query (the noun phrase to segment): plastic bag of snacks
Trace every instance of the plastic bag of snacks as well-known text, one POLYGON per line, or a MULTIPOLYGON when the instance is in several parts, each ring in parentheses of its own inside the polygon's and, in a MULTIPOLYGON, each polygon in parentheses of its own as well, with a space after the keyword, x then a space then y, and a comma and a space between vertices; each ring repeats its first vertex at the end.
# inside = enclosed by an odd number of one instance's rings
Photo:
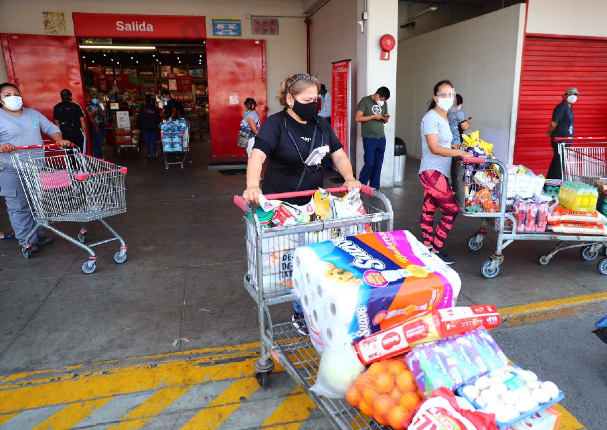
POLYGON ((413 420, 407 429, 412 430, 497 430, 494 415, 479 411, 475 411, 461 408, 457 401, 456 396, 449 390, 445 388, 441 388, 433 391, 431 395, 421 406, 415 414, 413 420))
POLYGON ((414 411, 422 400, 421 394, 411 373, 402 359, 394 358, 385 360, 372 364, 369 369, 359 376, 354 385, 346 392, 346 399, 349 404, 357 408, 364 414, 375 419, 381 425, 389 425, 395 430, 403 430, 411 419, 414 411))

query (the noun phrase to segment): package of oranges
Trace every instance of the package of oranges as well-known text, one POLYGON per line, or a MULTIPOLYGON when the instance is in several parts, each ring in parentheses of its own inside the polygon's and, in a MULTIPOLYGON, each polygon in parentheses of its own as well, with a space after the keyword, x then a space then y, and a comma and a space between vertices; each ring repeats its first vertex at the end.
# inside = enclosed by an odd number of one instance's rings
POLYGON ((357 408, 364 414, 375 419, 381 425, 389 425, 395 430, 405 429, 411 415, 422 399, 421 393, 418 389, 414 378, 402 358, 393 358, 374 363, 363 373, 358 377, 355 383, 346 393, 346 399, 349 404, 357 408))

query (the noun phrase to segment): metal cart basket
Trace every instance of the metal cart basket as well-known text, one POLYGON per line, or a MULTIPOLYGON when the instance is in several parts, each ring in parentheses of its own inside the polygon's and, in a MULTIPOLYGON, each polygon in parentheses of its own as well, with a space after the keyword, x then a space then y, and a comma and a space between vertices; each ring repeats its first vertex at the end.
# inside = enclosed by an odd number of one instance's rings
MULTIPOLYGON (((585 260, 594 260, 598 255, 607 245, 607 236, 581 235, 556 233, 551 231, 541 232, 518 231, 516 218, 508 209, 513 203, 507 199, 508 173, 505 164, 499 160, 470 157, 457 162, 454 189, 457 202, 463 216, 481 218, 481 227, 468 240, 469 250, 476 251, 481 249, 490 226, 498 233, 496 252, 481 265, 481 276, 490 279, 495 278, 500 273, 500 267, 504 260, 503 250, 515 241, 552 241, 557 243, 550 253, 539 257, 539 263, 546 266, 558 252, 568 249, 580 248, 580 255, 585 260), (466 205, 466 198, 481 191, 482 186, 469 179, 479 172, 493 172, 500 180, 493 184, 498 198, 494 205, 480 202, 472 207, 466 205)), ((607 163, 600 164, 600 157, 594 159, 595 163, 590 167, 580 167, 581 152, 588 154, 592 147, 593 156, 600 152, 595 144, 584 150, 582 146, 572 146, 572 144, 560 143, 563 156, 563 170, 583 169, 585 181, 591 183, 595 179, 607 175, 607 163), (572 160, 576 160, 577 167, 572 166, 572 160), (574 149, 578 151, 575 155, 570 152, 574 149)), ((601 274, 607 274, 607 257, 599 262, 598 269, 601 274)), ((563 177, 570 180, 574 177, 581 179, 581 175, 573 176, 568 172, 563 177)), ((603 147, 602 158, 606 155, 607 143, 602 143, 603 147)), ((586 162, 592 161, 587 158, 586 162)))
MULTIPOLYGON (((294 249, 301 246, 345 236, 364 233, 370 227, 375 232, 393 230, 393 213, 390 201, 381 193, 363 185, 362 191, 366 215, 322 221, 315 221, 282 227, 264 228, 266 220, 260 219, 255 210, 248 205, 241 196, 234 196, 234 203, 245 211, 246 243, 248 270, 244 278, 244 286, 257 304, 261 345, 261 356, 255 363, 255 376, 263 389, 269 385, 269 376, 275 368, 271 357, 278 361, 327 416, 334 426, 341 429, 380 429, 384 428, 363 415, 344 400, 321 397, 310 391, 315 382, 321 358, 312 345, 308 336, 304 337, 294 328, 291 321, 277 324, 273 323, 269 306, 292 301, 298 298, 292 290, 292 271, 291 260, 294 249)), ((283 199, 313 195, 315 190, 303 192, 267 195, 266 199, 283 199)), ((345 187, 327 189, 332 193, 343 193, 348 191, 345 187)))
MULTIPOLYGON (((182 173, 184 170, 184 164, 189 153, 190 141, 190 125, 187 121, 185 131, 161 131, 162 150, 163 152, 165 163, 165 172, 169 174, 169 165, 179 165, 182 173)), ((190 160, 190 165, 193 163, 190 160)))
POLYGON ((29 259, 32 255, 30 240, 39 228, 51 230, 59 236, 88 252, 89 258, 82 266, 83 272, 89 274, 95 272, 97 256, 91 248, 113 241, 119 241, 121 246, 114 256, 115 262, 121 264, 127 260, 127 247, 124 241, 103 219, 126 212, 125 184, 126 168, 80 153, 77 148, 62 148, 59 144, 21 147, 17 147, 10 154, 13 164, 17 170, 36 224, 26 237, 22 250, 23 257, 29 259), (85 246, 87 223, 98 219, 114 237, 85 246), (77 239, 71 237, 52 226, 56 222, 80 222, 82 226, 77 239))

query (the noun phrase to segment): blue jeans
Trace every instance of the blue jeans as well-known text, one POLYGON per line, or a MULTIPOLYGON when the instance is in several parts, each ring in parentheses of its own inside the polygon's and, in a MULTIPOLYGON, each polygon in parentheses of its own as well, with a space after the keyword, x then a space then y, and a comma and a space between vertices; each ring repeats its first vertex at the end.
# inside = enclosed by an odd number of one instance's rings
POLYGON ((142 135, 143 141, 145 145, 147 155, 155 157, 157 152, 157 141, 156 139, 157 135, 157 131, 141 131, 142 135))
POLYGON ((380 187, 380 179, 384 156, 386 145, 386 137, 376 138, 367 138, 363 137, 364 157, 364 165, 359 176, 359 181, 366 186, 369 181, 372 188, 379 189, 380 187))
POLYGON ((91 129, 91 133, 93 142, 93 156, 97 158, 102 158, 102 153, 101 149, 103 142, 105 134, 105 127, 101 127, 98 131, 94 129, 91 129))

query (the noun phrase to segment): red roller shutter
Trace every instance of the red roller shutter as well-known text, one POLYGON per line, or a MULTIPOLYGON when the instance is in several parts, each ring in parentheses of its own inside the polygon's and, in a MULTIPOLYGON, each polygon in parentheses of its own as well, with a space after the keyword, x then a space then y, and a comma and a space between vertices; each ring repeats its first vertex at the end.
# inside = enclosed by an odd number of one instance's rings
POLYGON ((545 135, 549 125, 554 107, 561 102, 565 90, 570 87, 577 87, 581 95, 574 107, 574 134, 579 137, 600 136, 607 136, 607 113, 604 106, 602 93, 607 86, 607 40, 597 40, 572 38, 527 36, 524 48, 514 158, 515 164, 523 164, 538 173, 546 174, 552 157, 550 138, 545 135))

